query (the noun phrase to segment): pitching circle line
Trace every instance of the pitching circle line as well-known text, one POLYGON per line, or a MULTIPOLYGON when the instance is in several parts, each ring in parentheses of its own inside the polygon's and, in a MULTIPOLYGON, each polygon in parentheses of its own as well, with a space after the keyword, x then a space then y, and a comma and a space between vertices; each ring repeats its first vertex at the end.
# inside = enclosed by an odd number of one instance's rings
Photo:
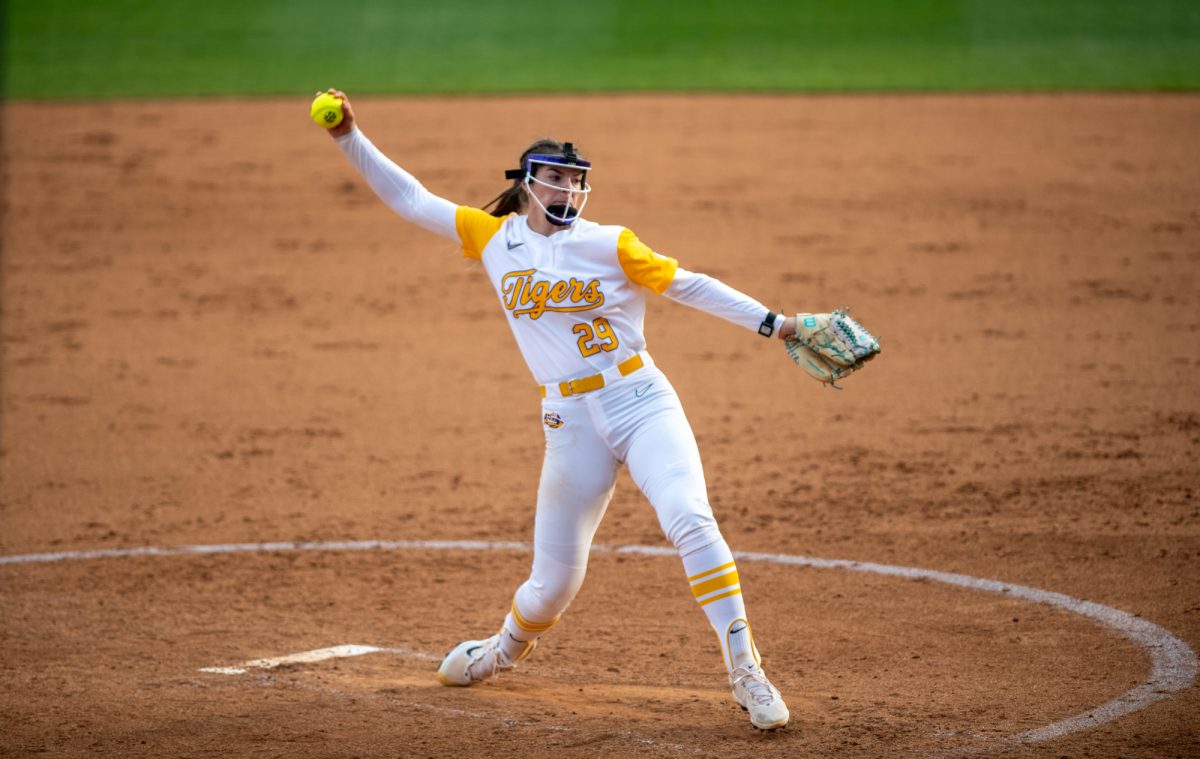
MULTIPOLYGON (((923 579, 949 585, 997 594, 1045 605, 1083 616, 1113 630, 1142 649, 1152 662, 1147 680, 1106 703, 1075 716, 1041 727, 1005 737, 1001 744, 1034 743, 1060 737, 1104 724, 1146 707, 1188 687, 1196 678, 1198 667, 1196 654, 1187 644, 1162 627, 1115 608, 1042 589, 928 569, 794 555, 753 552, 734 552, 735 559, 822 569, 838 569, 914 580, 923 579)), ((465 541, 404 541, 362 540, 356 541, 280 542, 144 547, 54 552, 0 556, 0 565, 30 564, 110 558, 152 557, 308 551, 384 551, 389 550, 532 551, 531 543, 515 542, 465 541)), ((593 545, 592 552, 674 558, 675 548, 638 545, 612 546, 593 545)))

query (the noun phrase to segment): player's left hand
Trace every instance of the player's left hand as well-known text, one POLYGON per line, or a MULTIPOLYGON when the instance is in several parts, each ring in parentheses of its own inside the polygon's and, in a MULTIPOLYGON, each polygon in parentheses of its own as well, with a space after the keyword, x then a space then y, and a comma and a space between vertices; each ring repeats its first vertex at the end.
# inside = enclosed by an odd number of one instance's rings
POLYGON ((787 321, 783 330, 785 346, 795 363, 820 382, 836 387, 836 381, 860 369, 882 351, 878 340, 848 314, 848 308, 822 314, 802 313, 787 321))

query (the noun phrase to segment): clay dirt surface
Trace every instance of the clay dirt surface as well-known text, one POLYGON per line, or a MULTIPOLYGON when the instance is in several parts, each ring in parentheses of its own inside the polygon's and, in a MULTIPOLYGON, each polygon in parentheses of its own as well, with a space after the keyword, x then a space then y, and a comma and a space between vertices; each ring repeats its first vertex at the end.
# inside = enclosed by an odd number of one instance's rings
MULTIPOLYGON (((1029 586, 1123 610, 1200 647, 1200 98, 1189 95, 820 96, 355 99, 363 131, 436 194, 480 206, 506 186, 501 176, 528 142, 548 134, 575 141, 596 164, 587 218, 632 227, 647 244, 774 307, 819 312, 846 305, 882 338, 883 356, 834 392, 793 367, 780 344, 652 295, 646 319, 650 352, 678 388, 702 450, 714 512, 733 549, 924 568, 1029 586)), ((529 541, 543 439, 537 394, 480 267, 458 255, 455 244, 405 224, 378 201, 323 132, 309 123, 305 96, 296 99, 5 105, 0 556, 129 547, 338 540, 529 541)), ((789 702, 794 722, 784 731, 759 735, 729 697, 717 645, 674 557, 598 552, 576 603, 520 669, 473 689, 442 688, 433 677, 438 658, 457 641, 494 632, 531 561, 519 546, 486 550, 430 548, 146 556, 0 565, 0 756, 563 757, 1200 756, 1200 695, 1194 682, 1120 717, 1031 743, 1011 737, 1084 715, 1151 679, 1151 651, 1092 618, 997 593, 877 574, 741 561, 743 587, 766 668, 789 702), (350 643, 387 651, 220 675, 199 670, 350 643)), ((597 543, 666 547, 650 506, 623 473, 597 543)))

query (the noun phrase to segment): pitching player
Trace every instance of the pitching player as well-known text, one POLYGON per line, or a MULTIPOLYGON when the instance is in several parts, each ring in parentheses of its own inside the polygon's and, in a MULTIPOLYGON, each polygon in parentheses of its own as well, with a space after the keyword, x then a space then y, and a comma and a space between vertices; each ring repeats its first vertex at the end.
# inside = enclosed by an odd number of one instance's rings
POLYGON ((655 252, 624 227, 595 224, 581 215, 591 189, 587 181, 591 165, 572 144, 541 140, 522 153, 518 167, 505 173, 511 186, 490 204, 491 212, 455 204, 433 194, 379 151, 355 125, 353 110, 342 92, 329 91, 343 100, 344 120, 330 135, 382 200, 406 220, 461 244, 463 256, 480 261, 494 286, 506 320, 540 390, 546 447, 537 500, 532 568, 528 579, 517 589, 499 632, 485 639, 462 642, 449 652, 437 671, 441 683, 464 687, 511 669, 533 651, 540 637, 552 628, 574 598, 584 579, 591 542, 612 495, 617 469, 623 463, 654 508, 662 529, 679 553, 693 595, 718 636, 733 695, 758 729, 776 729, 787 725, 790 711, 762 668, 745 607, 735 561, 713 517, 696 442, 675 390, 647 353, 643 327, 646 294, 655 293, 728 320, 763 336, 787 337, 796 331, 796 318, 774 313, 753 299, 708 276, 682 269, 675 259, 655 252))

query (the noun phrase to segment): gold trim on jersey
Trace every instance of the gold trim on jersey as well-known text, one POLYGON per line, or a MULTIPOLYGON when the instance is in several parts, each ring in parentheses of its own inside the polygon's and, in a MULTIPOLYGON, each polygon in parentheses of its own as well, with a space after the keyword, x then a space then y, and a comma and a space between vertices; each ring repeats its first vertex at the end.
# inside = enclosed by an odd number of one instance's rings
POLYGON ((657 294, 662 294, 672 282, 678 268, 678 260, 657 253, 640 241, 634 233, 628 229, 623 229, 618 238, 617 255, 620 266, 627 278, 632 282, 648 288, 657 294))
POLYGON ((455 227, 462 246, 463 257, 474 259, 481 259, 483 249, 491 238, 498 232, 507 217, 496 217, 483 210, 466 206, 458 206, 455 215, 455 227))

